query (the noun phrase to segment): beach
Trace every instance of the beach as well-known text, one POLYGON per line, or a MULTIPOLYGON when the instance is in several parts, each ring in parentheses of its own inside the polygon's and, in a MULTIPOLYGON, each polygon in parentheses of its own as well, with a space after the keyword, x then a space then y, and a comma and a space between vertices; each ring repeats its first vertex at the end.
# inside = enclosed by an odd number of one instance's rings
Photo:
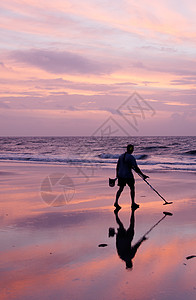
MULTIPOLYGON (((140 204, 140 208, 135 211, 134 216, 135 222, 133 244, 140 240, 151 227, 161 220, 149 233, 138 249, 132 261, 133 265, 131 269, 126 269, 126 264, 118 255, 116 247, 116 235, 108 237, 109 228, 114 228, 116 233, 118 228, 117 220, 113 205, 117 186, 112 188, 108 186, 108 177, 115 178, 115 169, 86 166, 81 167, 28 162, 12 162, 4 161, 0 163, 1 205, 1 278, 0 283, 1 299, 131 299, 166 299, 191 300, 196 298, 196 258, 191 256, 196 255, 195 224, 196 205, 195 192, 195 173, 173 171, 147 172, 150 177, 149 182, 169 201, 173 201, 171 205, 163 205, 163 200, 143 181, 136 174, 136 202, 140 204), (173 215, 164 215, 163 212, 169 212, 173 215)), ((129 228, 131 215, 129 190, 126 186, 119 202, 122 208, 117 215, 125 228, 129 228)))

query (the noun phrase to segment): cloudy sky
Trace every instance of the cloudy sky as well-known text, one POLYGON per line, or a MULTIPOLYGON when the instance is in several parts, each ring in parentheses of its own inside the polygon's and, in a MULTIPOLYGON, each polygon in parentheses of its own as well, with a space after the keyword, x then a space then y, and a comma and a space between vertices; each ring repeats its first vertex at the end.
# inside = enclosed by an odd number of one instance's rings
POLYGON ((54 0, 7 0, 0 3, 0 32, 1 36, 0 45, 0 136, 53 135, 61 136, 72 135, 91 135, 104 124, 120 127, 117 134, 123 134, 120 130, 130 135, 195 135, 196 121, 196 2, 192 0, 150 0, 120 0, 116 1, 106 0, 54 0))

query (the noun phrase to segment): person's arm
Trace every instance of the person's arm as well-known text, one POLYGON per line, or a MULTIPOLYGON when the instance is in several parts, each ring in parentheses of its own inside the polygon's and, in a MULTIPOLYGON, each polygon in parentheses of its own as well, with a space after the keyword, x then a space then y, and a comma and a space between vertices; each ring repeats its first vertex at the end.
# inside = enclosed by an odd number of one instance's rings
POLYGON ((140 169, 137 165, 134 167, 132 168, 136 171, 135 172, 142 176, 143 179, 146 179, 150 177, 146 175, 145 175, 140 169))
POLYGON ((138 166, 136 161, 134 157, 133 158, 132 167, 136 173, 137 173, 142 176, 142 177, 145 181, 146 178, 149 178, 149 176, 145 175, 140 169, 138 166))
POLYGON ((118 178, 119 164, 119 158, 117 163, 116 170, 116 177, 118 178))
POLYGON ((144 235, 132 248, 131 246, 131 255, 132 259, 133 259, 138 249, 144 240, 145 241, 147 239, 144 235))

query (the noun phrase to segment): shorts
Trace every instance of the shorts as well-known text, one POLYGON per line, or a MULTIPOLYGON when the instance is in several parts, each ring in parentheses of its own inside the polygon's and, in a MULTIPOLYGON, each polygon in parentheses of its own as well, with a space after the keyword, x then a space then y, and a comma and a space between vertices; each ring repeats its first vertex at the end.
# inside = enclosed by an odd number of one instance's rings
POLYGON ((118 186, 126 186, 126 183, 130 188, 134 187, 135 181, 135 179, 133 178, 126 178, 118 177, 118 186))

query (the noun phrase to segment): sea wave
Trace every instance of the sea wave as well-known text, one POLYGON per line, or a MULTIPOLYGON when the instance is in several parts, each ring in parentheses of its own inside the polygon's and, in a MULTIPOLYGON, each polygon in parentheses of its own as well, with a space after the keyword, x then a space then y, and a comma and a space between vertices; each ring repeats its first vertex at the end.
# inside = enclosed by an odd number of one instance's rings
POLYGON ((196 155, 196 150, 192 150, 184 152, 185 155, 196 155))
MULTIPOLYGON (((93 166, 91 165, 97 166, 114 167, 116 166, 117 158, 120 156, 116 154, 103 153, 97 156, 89 156, 68 157, 45 155, 32 155, 26 154, 20 155, 22 154, 14 155, 12 154, 0 155, 0 160, 6 161, 31 162, 37 163, 58 164, 78 166, 93 166)), ((185 170, 196 171, 196 162, 191 160, 184 160, 184 161, 177 159, 172 161, 169 157, 163 161, 158 159, 158 157, 152 157, 145 155, 141 154, 134 157, 138 160, 138 164, 142 169, 142 170, 147 168, 149 171, 152 167, 160 170, 166 169, 164 170, 185 170)))
MULTIPOLYGON (((97 156, 100 158, 105 159, 118 159, 120 155, 121 154, 113 154, 107 153, 103 153, 97 156)), ((148 155, 142 154, 138 154, 140 155, 134 155, 134 157, 138 160, 144 160, 148 158, 148 155)))
POLYGON ((98 157, 104 159, 118 159, 120 155, 121 154, 115 154, 105 153, 101 153, 103 154, 99 154, 98 157))
MULTIPOLYGON (((57 163, 64 164, 83 165, 102 164, 106 163, 105 162, 105 160, 95 159, 89 158, 70 158, 50 157, 46 157, 38 156, 40 157, 33 156, 29 157, 31 156, 11 156, 5 155, 7 156, 0 156, 0 160, 7 161, 13 161, 28 162, 47 163, 57 163)), ((115 162, 113 161, 107 161, 107 163, 109 163, 113 164, 115 162)))
POLYGON ((171 148, 167 146, 148 146, 143 148, 145 149, 143 150, 148 150, 146 151, 153 150, 166 149, 171 148))
POLYGON ((145 154, 140 154, 142 155, 137 155, 134 157, 138 160, 145 160, 149 158, 149 156, 145 154))

